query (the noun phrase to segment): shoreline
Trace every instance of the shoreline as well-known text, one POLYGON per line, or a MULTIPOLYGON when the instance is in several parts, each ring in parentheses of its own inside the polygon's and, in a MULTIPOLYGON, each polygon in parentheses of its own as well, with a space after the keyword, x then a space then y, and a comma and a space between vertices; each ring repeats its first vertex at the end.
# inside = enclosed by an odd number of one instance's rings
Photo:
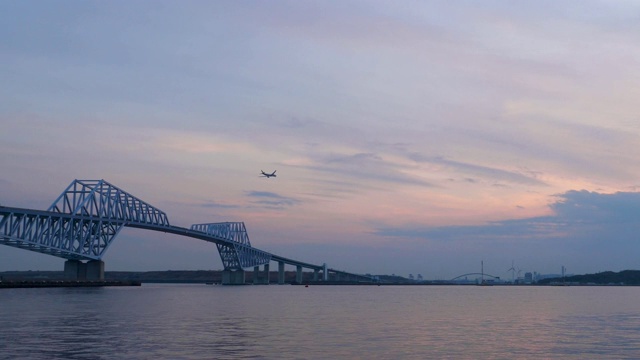
POLYGON ((115 281, 111 280, 103 281, 87 281, 65 280, 23 280, 19 281, 0 281, 0 289, 7 288, 40 288, 63 287, 93 287, 116 286, 141 286, 141 282, 135 281, 115 281))

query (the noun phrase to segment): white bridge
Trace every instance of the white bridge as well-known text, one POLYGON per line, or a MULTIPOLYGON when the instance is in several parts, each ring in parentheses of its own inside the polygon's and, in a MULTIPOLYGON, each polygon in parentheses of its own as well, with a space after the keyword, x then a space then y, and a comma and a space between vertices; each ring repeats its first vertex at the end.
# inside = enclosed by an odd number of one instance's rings
POLYGON ((284 284, 284 265, 296 266, 296 282, 302 283, 302 268, 314 270, 314 280, 328 281, 331 273, 335 279, 372 282, 369 276, 349 273, 327 268, 326 264, 317 265, 294 260, 272 254, 252 247, 244 223, 240 222, 230 222, 195 224, 188 228, 170 225, 167 215, 162 211, 103 180, 74 180, 46 211, 0 206, 0 244, 65 258, 65 276, 70 279, 104 280, 104 263, 101 258, 123 227, 131 227, 163 232, 196 238, 216 244, 224 267, 223 284, 245 284, 245 268, 254 267, 254 283, 269 283, 269 262, 274 261, 278 263, 278 283, 284 284), (261 282, 259 275, 259 266, 265 267, 261 282))

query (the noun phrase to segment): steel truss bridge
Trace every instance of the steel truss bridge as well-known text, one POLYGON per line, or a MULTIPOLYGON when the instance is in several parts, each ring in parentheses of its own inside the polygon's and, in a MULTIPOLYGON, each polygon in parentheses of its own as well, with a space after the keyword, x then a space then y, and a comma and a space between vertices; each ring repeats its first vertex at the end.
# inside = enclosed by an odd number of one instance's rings
POLYGON ((269 279, 269 263, 274 260, 279 266, 279 283, 284 283, 284 264, 297 266, 296 280, 302 283, 302 268, 313 269, 315 281, 321 271, 322 280, 328 280, 331 272, 334 277, 354 281, 372 281, 371 277, 327 268, 326 264, 316 265, 279 256, 253 247, 243 222, 228 222, 195 224, 188 228, 170 225, 167 214, 104 180, 79 180, 75 179, 62 193, 46 211, 0 206, 0 244, 51 255, 65 259, 65 273, 71 278, 104 279, 103 256, 115 238, 124 227, 130 227, 180 235, 215 243, 224 266, 223 284, 244 284, 244 269, 254 267, 254 283, 259 283, 259 267, 263 265, 267 284, 269 279))

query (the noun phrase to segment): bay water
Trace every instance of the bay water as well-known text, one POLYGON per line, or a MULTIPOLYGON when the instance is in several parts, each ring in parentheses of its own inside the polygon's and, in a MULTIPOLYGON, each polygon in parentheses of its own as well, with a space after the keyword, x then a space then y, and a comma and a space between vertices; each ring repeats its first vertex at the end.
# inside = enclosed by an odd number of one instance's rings
POLYGON ((281 285, 229 286, 197 284, 144 284, 138 287, 0 289, 0 359, 640 359, 640 287, 588 286, 553 287, 533 286, 301 286, 281 285))

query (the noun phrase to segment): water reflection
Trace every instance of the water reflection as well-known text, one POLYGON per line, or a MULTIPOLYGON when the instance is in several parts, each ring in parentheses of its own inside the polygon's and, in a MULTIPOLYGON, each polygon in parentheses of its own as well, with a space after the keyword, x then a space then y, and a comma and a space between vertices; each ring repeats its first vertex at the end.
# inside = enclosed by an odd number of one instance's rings
POLYGON ((229 287, 197 285, 144 285, 135 288, 69 289, 2 289, 0 296, 0 358, 59 359, 146 359, 150 358, 173 359, 374 359, 407 358, 504 359, 523 358, 564 359, 607 358, 611 359, 640 358, 640 345, 636 340, 640 325, 640 305, 634 301, 640 291, 634 288, 443 287, 401 287, 263 286, 229 287))

